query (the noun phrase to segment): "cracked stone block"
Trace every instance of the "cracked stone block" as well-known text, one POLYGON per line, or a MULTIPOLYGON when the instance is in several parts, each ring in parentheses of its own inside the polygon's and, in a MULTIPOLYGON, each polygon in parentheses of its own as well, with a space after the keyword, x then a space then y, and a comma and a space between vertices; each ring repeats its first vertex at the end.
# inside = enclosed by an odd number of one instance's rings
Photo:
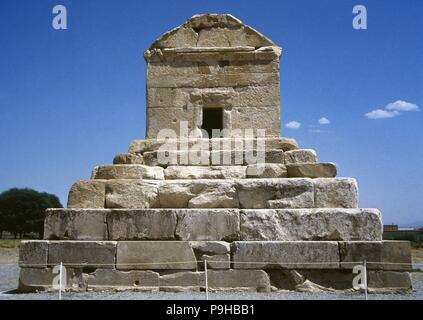
POLYGON ((109 240, 171 240, 175 238, 176 221, 176 214, 174 210, 166 209, 143 209, 133 210, 117 209, 109 212, 107 217, 109 240))
POLYGON ((38 240, 22 240, 20 244, 19 251, 19 266, 22 268, 44 268, 47 266, 48 248, 48 241, 38 240))
POLYGON ((159 287, 159 275, 157 272, 149 271, 122 271, 111 269, 98 269, 94 272, 89 274, 88 277, 88 287, 89 289, 93 288, 97 289, 101 288, 105 289, 110 288, 114 288, 131 287, 135 288, 140 287, 159 287))
POLYGON ((358 188, 356 180, 352 178, 318 178, 312 180, 314 185, 315 208, 357 208, 359 200, 358 192, 358 188))
POLYGON ((317 209, 248 209, 240 210, 241 240, 292 241, 310 240, 329 241, 357 241, 361 240, 374 241, 382 241, 382 224, 380 212, 376 209, 317 208, 317 209))
POLYGON ((70 208, 105 208, 105 180, 87 180, 85 181, 79 181, 74 184, 69 191, 67 207, 70 208))
POLYGON ((289 177, 298 177, 319 178, 334 178, 337 174, 337 169, 335 164, 331 163, 303 163, 299 164, 287 164, 287 173, 289 177))
POLYGON ((50 241, 49 244, 48 265, 53 266, 58 265, 62 262, 65 267, 81 267, 98 268, 113 269, 115 266, 116 246, 116 242, 110 241, 50 241))
POLYGON ((285 163, 287 165, 291 164, 306 163, 316 163, 317 161, 317 155, 315 150, 311 149, 296 149, 298 150, 293 150, 287 151, 284 153, 285 163))
POLYGON ((107 240, 106 214, 110 211, 106 209, 47 209, 44 222, 44 238, 52 240, 107 240))
POLYGON ((100 166, 96 167, 96 171, 93 175, 94 179, 139 179, 164 180, 164 170, 160 167, 148 166, 140 164, 116 164, 110 165, 100 166))
POLYGON ((197 266, 196 258, 188 241, 119 241, 117 244, 117 269, 125 270, 126 269, 142 269, 159 270, 163 269, 184 270, 189 269, 194 270, 197 266))
POLYGON ((239 217, 238 210, 226 209, 228 210, 201 209, 203 210, 177 210, 177 220, 178 220, 175 233, 178 238, 184 240, 212 240, 216 241, 223 240, 229 240, 227 241, 238 239, 240 226, 239 225, 239 217))
POLYGON ((232 260, 234 269, 276 269, 280 268, 293 269, 335 269, 339 268, 339 251, 337 242, 329 241, 236 241, 232 243, 232 260))

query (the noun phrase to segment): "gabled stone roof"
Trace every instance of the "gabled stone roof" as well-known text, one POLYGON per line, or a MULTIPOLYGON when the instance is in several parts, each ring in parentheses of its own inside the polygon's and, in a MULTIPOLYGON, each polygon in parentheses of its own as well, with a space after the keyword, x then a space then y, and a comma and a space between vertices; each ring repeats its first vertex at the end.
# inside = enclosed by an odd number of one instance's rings
POLYGON ((218 47, 251 47, 258 48, 272 46, 276 46, 273 42, 262 34, 250 27, 244 24, 239 20, 231 15, 227 14, 202 14, 195 15, 189 19, 183 24, 165 33, 152 44, 150 49, 179 48, 191 48, 195 47, 199 48, 218 47))

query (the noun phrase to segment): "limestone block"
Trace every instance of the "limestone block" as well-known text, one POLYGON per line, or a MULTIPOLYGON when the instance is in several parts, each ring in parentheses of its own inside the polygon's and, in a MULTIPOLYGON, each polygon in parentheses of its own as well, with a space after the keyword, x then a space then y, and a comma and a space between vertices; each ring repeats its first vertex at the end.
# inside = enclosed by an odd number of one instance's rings
POLYGON ((290 241, 312 240, 327 241, 364 241, 382 241, 382 225, 380 212, 376 209, 331 209, 284 209, 240 210, 240 220, 241 240, 290 241))
POLYGON ((382 257, 384 264, 383 266, 384 270, 410 270, 411 272, 412 266, 411 245, 409 241, 383 241, 382 257))
POLYGON ((272 269, 278 268, 297 269, 326 269, 339 268, 339 260, 338 243, 331 241, 247 241, 236 241, 232 243, 232 260, 234 269, 255 269, 259 268, 272 269))
POLYGON ((44 238, 54 240, 107 240, 106 215, 109 210, 105 209, 47 209, 44 222, 44 238))
POLYGON ((110 241, 50 241, 49 246, 48 265, 53 266, 58 265, 62 262, 67 267, 85 267, 96 268, 113 269, 115 266, 116 246, 116 242, 110 241))
POLYGON ((176 287, 183 286, 181 287, 190 286, 194 287, 198 285, 198 287, 202 285, 204 281, 204 273, 202 272, 183 271, 181 272, 175 272, 168 274, 161 275, 159 279, 159 283, 161 287, 176 287))
POLYGON ((167 180, 176 179, 226 179, 241 178, 245 178, 246 174, 246 166, 212 166, 208 167, 194 166, 170 166, 165 169, 164 173, 167 180))
POLYGON ((131 165, 107 165, 98 167, 94 176, 94 179, 140 179, 163 180, 164 176, 163 168, 159 167, 150 166, 135 164, 131 165))
POLYGON ((199 260, 203 262, 202 267, 203 267, 205 262, 207 262, 207 268, 210 269, 230 269, 230 255, 228 254, 223 254, 219 255, 202 255, 199 260))
POLYGON ((192 184, 190 180, 186 182, 174 183, 166 183, 161 186, 158 191, 160 200, 160 206, 163 208, 188 208, 188 203, 196 194, 192 190, 192 184))
POLYGON ((270 281, 267 273, 262 270, 235 270, 208 270, 208 283, 209 287, 213 289, 228 288, 247 288, 254 291, 263 292, 270 292, 270 281))
POLYGON ((190 244, 194 250, 194 251, 197 255, 197 252, 201 254, 217 255, 230 253, 230 244, 229 242, 219 241, 191 241, 190 244))
MULTIPOLYGON (((279 106, 280 102, 279 85, 269 85, 265 86, 252 86, 232 88, 224 88, 229 93, 227 103, 233 107, 243 107, 254 106, 258 107, 275 106, 279 106)), ((147 103, 149 108, 160 107, 184 107, 190 100, 190 95, 197 89, 193 88, 147 88, 147 103)), ((218 65, 216 60, 216 65, 200 63, 189 63, 190 67, 187 71, 183 71, 183 73, 188 73, 188 71, 197 72, 201 73, 201 69, 206 68, 208 73, 221 73, 227 70, 233 73, 240 72, 246 73, 255 72, 278 72, 279 64, 275 62, 256 63, 242 62, 232 62, 223 68, 218 65)), ((158 73, 171 72, 180 72, 179 70, 188 68, 171 68, 172 70, 163 70, 168 64, 162 65, 156 66, 154 70, 158 73)))
POLYGON ((221 150, 217 151, 213 150, 210 153, 210 160, 212 165, 250 165, 260 163, 276 163, 283 164, 284 160, 284 154, 282 150, 267 150, 269 149, 256 151, 252 150, 244 150, 221 150))
POLYGON ((248 165, 247 167, 246 174, 248 178, 286 178, 287 176, 287 170, 285 165, 278 163, 265 163, 263 164, 258 164, 248 165))
POLYGON ((314 149, 298 149, 297 150, 293 150, 285 152, 285 164, 289 164, 308 163, 313 163, 317 162, 317 155, 314 149))
POLYGON ((69 191, 67 207, 70 208, 104 208, 105 198, 105 187, 106 181, 102 180, 87 180, 85 181, 79 181, 74 184, 69 191))
POLYGON ((178 165, 201 166, 208 166, 210 163, 210 152, 207 150, 198 150, 176 151, 167 152, 165 151, 149 151, 144 153, 144 161, 147 165, 152 166, 161 166, 166 167, 170 165, 173 166, 178 165))
POLYGON ((152 47, 157 48, 182 47, 195 47, 198 40, 198 34, 191 28, 182 27, 178 27, 168 32, 163 35, 152 44, 152 47))
POLYGON ((230 241, 239 238, 239 217, 238 210, 233 210, 229 209, 225 210, 207 209, 199 209, 195 210, 189 209, 187 210, 179 210, 176 212, 177 216, 177 223, 175 235, 180 239, 185 240, 209 240, 216 241, 225 240, 230 241))
POLYGON ((315 203, 315 207, 322 208, 357 208, 359 200, 358 197, 358 188, 356 180, 352 178, 319 178, 313 180, 314 186, 315 203))
POLYGON ((138 154, 128 153, 122 153, 124 154, 119 154, 115 156, 113 160, 113 164, 144 164, 143 158, 142 155, 138 154))
POLYGON ((235 17, 229 14, 196 14, 186 21, 183 25, 185 27, 190 27, 195 29, 216 28, 222 28, 239 27, 243 25, 241 21, 235 17))
MULTIPOLYGON (((19 276, 19 283, 18 292, 22 293, 25 292, 32 292, 45 291, 53 289, 53 284, 58 285, 57 281, 58 271, 51 268, 21 268, 19 276)), ((86 277, 82 274, 81 269, 66 268, 66 277, 64 277, 63 285, 63 289, 67 290, 82 291, 86 291, 86 277)))
POLYGON ((154 208, 159 207, 159 199, 158 194, 159 182, 152 181, 128 180, 109 180, 106 185, 106 208, 135 208, 139 209, 148 208, 154 208))
POLYGON ((197 263, 192 249, 188 241, 119 241, 117 244, 117 268, 122 270, 129 269, 151 269, 155 270, 166 269, 178 270, 191 269, 196 269, 197 263))
POLYGON ((279 73, 276 72, 272 73, 262 73, 258 73, 230 74, 229 73, 221 74, 193 74, 189 77, 181 75, 171 75, 154 78, 150 78, 147 84, 147 88, 177 88, 181 87, 188 88, 204 88, 227 87, 263 86, 268 85, 274 85, 279 84, 279 73))
POLYGON ((48 241, 38 240, 21 240, 19 248, 19 266, 22 268, 44 268, 47 266, 48 248, 48 241))
POLYGON ((250 179, 242 181, 238 180, 237 185, 240 208, 254 209, 275 208, 310 208, 314 206, 313 183, 308 179, 250 179))
POLYGON ((159 275, 157 272, 149 271, 121 271, 113 269, 96 269, 93 273, 89 274, 88 279, 88 289, 108 288, 119 287, 134 287, 132 288, 141 287, 159 287, 159 275))
POLYGON ((287 165, 288 177, 299 177, 320 178, 330 178, 335 177, 337 173, 337 169, 335 164, 331 163, 303 163, 299 164, 291 164, 287 165))
POLYGON ((119 209, 117 210, 113 210, 107 214, 108 235, 110 240, 167 240, 175 238, 176 219, 176 215, 173 210, 165 209, 151 209, 125 210, 119 209))
POLYGON ((230 113, 231 115, 231 124, 232 128, 249 129, 254 130, 254 134, 256 134, 257 130, 263 130, 266 136, 278 136, 280 132, 280 126, 279 105, 272 106, 262 106, 234 107, 230 113))
POLYGON ((363 264, 366 259, 368 269, 384 269, 382 264, 383 260, 382 254, 383 242, 381 241, 369 242, 371 241, 354 241, 352 242, 340 242, 339 245, 340 254, 341 268, 351 269, 357 265, 363 264))
POLYGON ((395 288, 412 289, 412 284, 410 274, 407 272, 382 271, 381 271, 368 271, 368 288, 395 288))
POLYGON ((196 196, 190 199, 188 203, 188 208, 238 208, 239 206, 238 194, 235 185, 232 181, 228 180, 220 180, 216 181, 210 180, 204 180, 199 184, 193 186, 200 189, 198 190, 194 190, 196 196))

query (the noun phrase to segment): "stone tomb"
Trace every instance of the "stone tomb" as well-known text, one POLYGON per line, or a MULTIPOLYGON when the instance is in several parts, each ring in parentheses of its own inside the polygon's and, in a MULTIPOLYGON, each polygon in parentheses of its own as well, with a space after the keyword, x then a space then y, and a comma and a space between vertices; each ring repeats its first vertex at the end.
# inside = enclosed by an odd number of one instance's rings
POLYGON ((208 266, 208 283, 211 290, 250 290, 264 292, 286 289, 308 291, 312 290, 351 289, 354 265, 367 262, 369 287, 373 290, 409 290, 411 264, 410 243, 401 241, 382 241, 381 213, 376 209, 359 208, 358 187, 354 178, 338 178, 334 163, 319 163, 315 150, 301 149, 294 140, 280 137, 279 61, 282 50, 266 37, 230 15, 195 15, 182 25, 164 34, 144 53, 147 64, 147 126, 146 139, 132 141, 128 153, 116 155, 112 164, 95 167, 90 179, 76 182, 70 190, 67 209, 50 209, 46 211, 44 240, 21 241, 19 291, 51 290, 55 276, 53 267, 63 262, 66 269, 65 287, 69 290, 141 290, 158 291, 203 290, 205 285, 204 265, 208 266), (162 162, 163 145, 174 142, 165 152, 170 161, 162 162), (214 129, 219 129, 220 135, 209 139, 214 129))

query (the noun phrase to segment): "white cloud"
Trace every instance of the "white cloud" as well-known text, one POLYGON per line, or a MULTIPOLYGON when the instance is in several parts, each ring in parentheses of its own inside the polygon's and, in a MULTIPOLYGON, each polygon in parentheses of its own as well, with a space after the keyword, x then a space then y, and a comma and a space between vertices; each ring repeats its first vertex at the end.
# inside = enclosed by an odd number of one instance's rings
POLYGON ((365 114, 366 117, 370 119, 381 119, 392 118, 397 116, 401 114, 398 111, 394 110, 392 111, 380 109, 375 109, 377 110, 374 110, 365 114))
POLYGON ((415 104, 400 100, 390 103, 384 108, 388 110, 405 111, 420 111, 419 107, 415 104))
POLYGON ((420 111, 420 108, 415 104, 400 100, 397 100, 397 101, 387 104, 384 109, 377 109, 369 112, 365 114, 366 117, 370 119, 380 119, 393 118, 400 115, 401 113, 399 112, 414 111, 420 111))
POLYGON ((287 127, 285 128, 294 129, 299 129, 301 127, 301 123, 300 123, 296 121, 292 121, 290 122, 285 125, 287 127))
POLYGON ((330 120, 325 117, 323 117, 319 119, 318 122, 318 123, 322 125, 326 125, 331 123, 330 120))

